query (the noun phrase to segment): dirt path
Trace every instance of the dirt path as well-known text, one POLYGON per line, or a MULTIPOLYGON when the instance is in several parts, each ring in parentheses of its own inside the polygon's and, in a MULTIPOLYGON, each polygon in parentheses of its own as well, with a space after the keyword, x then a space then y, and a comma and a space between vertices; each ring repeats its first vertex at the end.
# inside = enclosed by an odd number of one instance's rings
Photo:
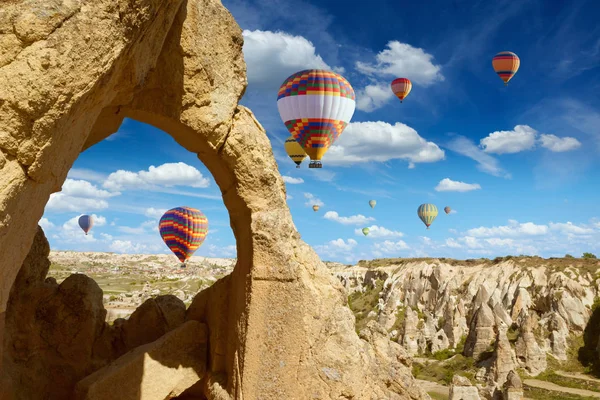
POLYGON ((577 379, 589 381, 599 383, 600 385, 600 379, 595 378, 585 374, 579 373, 569 373, 562 371, 553 371, 558 375, 560 375, 564 377, 577 379))
POLYGON ((600 398, 600 393, 582 389, 571 388, 560 386, 550 382, 533 379, 527 379, 523 381, 524 384, 532 387, 554 391, 559 392, 579 395, 584 396, 600 398))

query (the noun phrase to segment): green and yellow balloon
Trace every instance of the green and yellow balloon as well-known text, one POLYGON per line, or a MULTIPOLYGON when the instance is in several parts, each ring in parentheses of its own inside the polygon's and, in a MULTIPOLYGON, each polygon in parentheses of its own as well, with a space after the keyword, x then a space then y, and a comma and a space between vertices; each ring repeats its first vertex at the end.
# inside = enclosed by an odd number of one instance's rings
POLYGON ((428 229, 437 216, 438 212, 437 207, 433 204, 421 204, 418 209, 418 215, 420 219, 421 219, 428 229))
POLYGON ((366 237, 369 233, 370 229, 365 227, 365 228, 362 229, 362 232, 366 237))

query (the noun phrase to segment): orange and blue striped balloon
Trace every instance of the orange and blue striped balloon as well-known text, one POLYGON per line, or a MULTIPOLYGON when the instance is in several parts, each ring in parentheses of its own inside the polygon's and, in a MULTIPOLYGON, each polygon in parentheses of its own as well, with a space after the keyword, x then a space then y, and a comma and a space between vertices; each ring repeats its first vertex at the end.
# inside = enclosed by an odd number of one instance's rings
POLYGON ((183 263, 197 250, 204 241, 208 232, 208 221, 206 216, 199 210, 188 207, 177 207, 167 211, 161 218, 159 224, 159 229, 162 239, 179 260, 183 263))
POLYGON ((519 68, 520 64, 520 59, 515 53, 507 51, 503 51, 495 55, 492 61, 492 65, 495 71, 498 75, 504 82, 506 86, 509 80, 516 74, 519 68))

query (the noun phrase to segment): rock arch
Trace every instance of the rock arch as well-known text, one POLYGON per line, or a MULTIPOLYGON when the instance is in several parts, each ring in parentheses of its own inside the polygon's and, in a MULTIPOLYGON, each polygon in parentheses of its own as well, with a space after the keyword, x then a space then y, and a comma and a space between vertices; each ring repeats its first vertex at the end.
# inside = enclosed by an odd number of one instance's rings
POLYGON ((213 175, 222 192, 237 243, 238 263, 232 275, 197 296, 188 314, 207 323, 209 330, 210 359, 205 391, 208 398, 262 399, 365 398, 403 395, 397 398, 419 398, 422 394, 410 376, 402 350, 373 325, 366 335, 371 344, 359 339, 340 284, 330 276, 314 252, 299 238, 286 203, 285 188, 263 128, 248 109, 238 105, 246 85, 240 28, 218 0, 102 0, 92 3, 76 0, 29 1, 13 0, 0 11, 0 248, 0 315, 4 314, 10 288, 30 248, 45 205, 51 193, 58 192, 78 154, 116 131, 125 116, 154 125, 173 136, 182 146, 196 154, 213 175))

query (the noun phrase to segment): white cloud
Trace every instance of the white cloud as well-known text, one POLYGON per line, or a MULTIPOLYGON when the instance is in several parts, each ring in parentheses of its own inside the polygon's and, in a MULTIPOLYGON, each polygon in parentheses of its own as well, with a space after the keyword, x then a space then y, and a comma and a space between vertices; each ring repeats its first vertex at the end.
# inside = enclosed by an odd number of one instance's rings
MULTIPOLYGON (((368 238, 400 237, 404 236, 403 232, 390 230, 381 226, 373 225, 369 227, 369 231, 368 238)), ((362 229, 355 229, 355 234, 363 237, 362 229)))
POLYGON ((350 238, 345 241, 339 237, 338 239, 332 240, 323 245, 318 245, 314 246, 315 251, 321 256, 330 257, 335 257, 343 253, 344 256, 348 257, 352 257, 352 254, 347 253, 351 251, 357 246, 358 242, 355 240, 350 238))
POLYGON ((296 178, 283 175, 285 176, 282 176, 284 182, 290 184, 299 184, 304 183, 304 180, 301 178, 296 178))
POLYGON ((87 198, 71 197, 59 192, 51 194, 45 209, 46 211, 63 212, 81 212, 102 210, 108 208, 108 202, 104 200, 91 199, 87 198))
POLYGON ((481 140, 480 144, 486 153, 507 154, 520 152, 526 150, 534 149, 537 132, 536 130, 526 125, 518 125, 511 131, 497 131, 489 134, 489 136, 481 140))
POLYGON ((443 81, 445 77, 440 73, 441 67, 432 63, 433 56, 427 53, 422 49, 397 41, 391 41, 387 43, 387 48, 377 54, 375 64, 356 62, 356 69, 365 74, 372 75, 402 77, 408 77, 415 85, 429 86, 437 81, 443 81))
POLYGON ((119 170, 110 174, 103 184, 104 188, 115 191, 126 189, 141 189, 152 190, 160 186, 170 187, 175 186, 188 186, 198 188, 205 188, 209 186, 209 179, 205 178, 199 170, 180 161, 179 163, 166 163, 157 167, 153 166, 149 167, 148 171, 138 171, 137 173, 123 170, 119 170))
POLYGON ((324 214, 323 218, 333 221, 337 222, 344 225, 363 225, 371 221, 376 219, 372 217, 367 217, 360 214, 347 217, 338 216, 340 215, 335 211, 329 211, 324 214))
POLYGON ((435 143, 426 141, 415 130, 408 126, 398 122, 394 125, 381 121, 375 122, 362 122, 350 123, 334 145, 330 147, 323 161, 329 165, 348 165, 372 161, 383 162, 394 159, 402 159, 414 163, 435 162, 444 159, 445 154, 435 143))
POLYGON ((373 247, 375 249, 374 252, 386 254, 398 253, 399 251, 409 249, 409 246, 402 240, 395 242, 387 240, 381 243, 375 243, 373 247))
POLYGON ((313 195, 313 194, 305 192, 304 196, 307 200, 304 204, 308 207, 312 207, 313 205, 317 205, 322 208, 325 204, 318 198, 313 195))
POLYGON ((478 147, 470 140, 462 136, 459 136, 448 143, 447 147, 451 150, 462 155, 470 158, 478 162, 477 169, 495 176, 509 178, 512 176, 505 172, 500 166, 498 160, 486 153, 478 147))
POLYGON ((108 191, 100 189, 96 186, 87 181, 83 180, 66 179, 60 192, 51 194, 48 202, 46 206, 46 211, 65 212, 85 212, 104 209, 108 208, 108 202, 104 199, 120 195, 119 191, 112 193, 108 191))
POLYGON ((114 240, 109 246, 109 250, 117 253, 136 254, 142 254, 158 250, 158 248, 156 247, 141 243, 134 243, 129 240, 114 240))
POLYGON ((293 196, 292 196, 288 194, 286 194, 286 200, 290 200, 293 199, 293 196))
POLYGON ((556 223, 550 222, 549 225, 550 229, 554 231, 559 231, 564 234, 579 235, 583 235, 595 233, 595 229, 575 225, 571 222, 561 223, 556 223))
POLYGON ((56 239, 61 242, 71 244, 96 242, 97 240, 94 235, 96 228, 106 225, 106 218, 92 213, 93 225, 89 233, 86 236, 81 228, 78 221, 81 215, 68 219, 52 238, 56 239))
POLYGON ((380 108, 389 102, 389 100, 395 97, 395 96, 391 90, 389 83, 378 83, 374 84, 368 85, 363 89, 356 90, 356 108, 361 111, 370 112, 380 108))
POLYGON ((196 255, 205 254, 210 257, 221 258, 235 258, 237 254, 237 250, 236 245, 218 246, 212 244, 208 244, 208 245, 200 247, 196 255))
POLYGON ((55 226, 52 222, 47 219, 48 218, 42 217, 38 223, 40 227, 41 226, 44 231, 47 231, 53 229, 55 226))
POLYGON ((457 210, 453 209, 451 209, 449 214, 456 214, 459 212, 457 210))
POLYGON ((152 218, 159 219, 163 216, 166 211, 169 211, 166 209, 159 209, 151 207, 150 208, 146 208, 144 212, 144 215, 149 217, 152 218))
POLYGON ((508 236, 529 236, 544 235, 548 233, 548 225, 537 225, 531 222, 522 223, 518 223, 518 221, 513 220, 509 220, 509 225, 505 226, 497 226, 489 228, 485 227, 474 228, 467 231, 468 235, 476 237, 508 236))
POLYGON ((447 247, 454 248, 462 248, 462 245, 452 238, 448 238, 447 240, 446 238, 445 244, 447 247))
POLYGON ((247 78, 250 86, 260 87, 264 89, 277 89, 287 77, 298 71, 306 69, 322 69, 331 70, 332 68, 324 62, 320 55, 316 54, 316 50, 313 44, 302 36, 294 36, 284 32, 278 32, 255 30, 243 30, 244 41, 243 50, 247 71, 247 78))
POLYGON ((582 145, 578 140, 572 137, 564 137, 562 138, 552 134, 539 134, 539 132, 527 125, 518 125, 511 131, 500 131, 494 132, 479 142, 486 153, 509 154, 533 149, 537 144, 553 152, 564 152, 573 150, 578 148, 582 145))
POLYGON ((541 146, 553 152, 564 152, 573 150, 578 148, 582 145, 578 140, 572 137, 567 137, 561 138, 551 134, 541 134, 540 137, 541 146))
POLYGON ((444 178, 446 179, 441 180, 435 188, 436 191, 447 191, 464 192, 481 189, 481 186, 478 184, 471 184, 458 181, 454 181, 448 178, 444 178))

